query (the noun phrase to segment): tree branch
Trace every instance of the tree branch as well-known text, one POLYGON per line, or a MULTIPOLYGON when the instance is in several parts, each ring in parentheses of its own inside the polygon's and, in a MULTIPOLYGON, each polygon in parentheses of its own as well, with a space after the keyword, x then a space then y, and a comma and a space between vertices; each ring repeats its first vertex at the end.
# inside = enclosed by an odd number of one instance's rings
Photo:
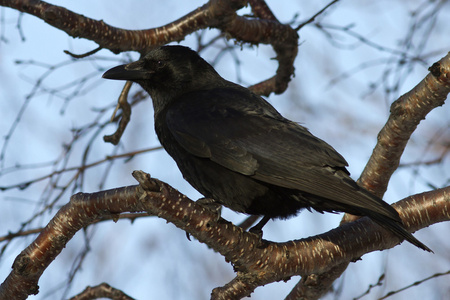
MULTIPOLYGON (((450 91, 450 53, 449 53, 430 68, 430 73, 415 87, 410 91, 402 96, 391 105, 391 114, 387 122, 378 135, 378 141, 368 162, 359 179, 358 183, 378 196, 383 197, 392 174, 397 169, 402 154, 410 137, 419 124, 432 109, 443 105, 450 91)), ((304 277, 294 288, 290 295, 292 297, 300 295, 309 299, 318 299, 331 288, 332 283, 339 278, 348 266, 348 262, 344 262, 341 266, 336 267, 335 272, 329 273, 314 274, 313 280, 304 277)), ((418 212, 434 203, 433 197, 429 199, 420 203, 425 207, 415 206, 403 206, 398 210, 406 227, 410 226, 414 219, 413 214, 421 220, 414 220, 425 225, 428 221, 421 218, 433 218, 418 212)), ((341 223, 351 222, 359 218, 345 213, 341 223)))
POLYGON ((105 283, 103 283, 93 287, 87 287, 83 292, 76 296, 69 299, 70 300, 86 300, 104 298, 112 299, 117 300, 135 300, 120 290, 116 289, 105 283))
MULTIPOLYGON (((371 244, 389 248, 399 241, 387 233, 379 234, 380 229, 365 218, 338 228, 339 234, 335 236, 334 231, 309 239, 280 244, 267 242, 261 243, 250 234, 236 228, 222 219, 217 221, 214 214, 210 215, 195 204, 185 202, 186 198, 162 183, 155 184, 155 180, 142 180, 141 185, 149 184, 146 189, 136 186, 90 194, 78 194, 73 196, 68 208, 64 207, 34 242, 16 260, 13 271, 0 289, 0 299, 5 295, 23 295, 37 292, 37 281, 44 270, 59 253, 76 231, 102 216, 143 209, 164 217, 221 253, 235 265, 238 275, 231 283, 214 291, 217 298, 233 295, 248 295, 259 285, 288 278, 290 274, 303 276, 297 295, 319 295, 330 287, 335 278, 339 277, 350 260, 376 248, 365 246, 371 244), (241 247, 253 255, 260 255, 260 263, 235 251, 227 245, 231 243, 235 247, 241 247), (144 200, 150 197, 152 205, 162 205, 159 210, 154 211, 138 201, 139 192, 144 200), (166 207, 167 199, 180 199, 175 204, 176 211, 171 215, 166 207), (323 255, 320 249, 327 249, 333 256, 333 265, 323 255), (324 269, 314 261, 314 255, 330 264, 324 269), (291 264, 292 257, 306 260, 299 268, 291 264), (362 231, 364 240, 357 239, 353 233, 356 229, 359 237, 362 231), (281 271, 275 274, 267 266, 281 271), (316 263, 314 268, 306 263, 316 263), (314 290, 312 284, 321 287, 314 290), (271 254, 263 253, 269 248, 271 254), (341 245, 339 238, 346 240, 341 245), (180 213, 185 219, 179 220, 180 213), (190 217, 196 219, 191 224, 190 217)), ((126 30, 113 27, 101 21, 93 20, 58 6, 35 0, 0 0, 0 4, 34 15, 51 25, 64 31, 71 36, 89 39, 114 52, 130 51, 147 52, 150 48, 173 41, 178 41, 198 29, 212 27, 220 29, 229 36, 243 42, 272 44, 277 54, 279 67, 275 76, 251 87, 256 93, 267 95, 274 91, 279 94, 284 91, 294 71, 293 62, 297 53, 298 36, 291 27, 279 23, 263 0, 248 0, 257 19, 250 19, 236 15, 236 10, 244 6, 247 1, 239 0, 213 0, 176 21, 161 27, 144 30, 126 30)), ((378 143, 359 181, 365 187, 381 197, 385 192, 391 176, 398 166, 399 160, 410 137, 421 120, 434 108, 443 104, 449 92, 449 54, 430 68, 431 73, 415 88, 395 101, 391 107, 391 115, 378 137, 378 143)), ((409 230, 415 230, 441 220, 449 220, 448 205, 448 187, 437 191, 423 194, 419 197, 409 197, 404 206, 400 203, 398 207, 402 218, 409 230)), ((353 217, 346 215, 343 222, 354 221, 353 217)))
POLYGON ((63 31, 75 38, 83 38, 94 41, 102 48, 108 49, 115 53, 127 51, 135 51, 144 54, 154 47, 177 41, 183 40, 185 36, 201 29, 212 28, 220 29, 229 37, 245 43, 256 44, 271 44, 276 52, 276 59, 280 62, 275 76, 251 87, 255 93, 268 96, 272 92, 279 94, 284 92, 294 72, 293 64, 298 50, 298 34, 291 26, 279 23, 263 0, 249 2, 255 6, 253 10, 259 18, 251 19, 236 15, 236 11, 248 3, 244 0, 212 0, 200 7, 175 21, 161 27, 142 30, 127 30, 111 26, 102 21, 95 20, 73 12, 63 7, 50 4, 43 1, 15 0, 0 0, 0 5, 12 8, 35 16, 43 20, 50 25, 63 31))
MULTIPOLYGON (((140 185, 124 187, 90 194, 80 193, 73 195, 69 203, 62 207, 36 239, 14 261, 13 270, 0 287, 0 299, 26 299, 28 295, 38 293, 38 281, 43 272, 62 250, 76 232, 101 218, 112 215, 117 217, 120 213, 145 211, 149 214, 163 218, 184 230, 222 255, 232 263, 237 274, 236 278, 228 284, 213 291, 212 299, 238 299, 251 294, 256 287, 276 281, 285 280, 295 275, 305 276, 311 274, 324 273, 336 266, 355 259, 368 252, 391 248, 400 242, 399 238, 389 232, 384 230, 367 218, 362 218, 354 222, 345 224, 326 233, 309 238, 281 243, 263 241, 255 234, 249 233, 221 218, 217 217, 216 213, 194 202, 165 183, 152 178, 142 171, 137 171, 132 174, 139 181, 140 185)), ((450 186, 443 189, 409 197, 395 206, 400 209, 407 208, 409 212, 400 214, 402 218, 409 217, 405 224, 408 230, 414 231, 438 222, 450 220, 450 186), (424 214, 428 218, 419 218, 424 214)))
POLYGON ((410 137, 421 121, 425 118, 428 113, 435 108, 443 105, 450 92, 450 52, 446 56, 429 68, 430 72, 419 84, 410 91, 391 104, 391 113, 387 122, 378 135, 378 142, 358 182, 378 196, 382 197, 386 191, 388 183, 392 175, 399 165, 400 159, 410 137))

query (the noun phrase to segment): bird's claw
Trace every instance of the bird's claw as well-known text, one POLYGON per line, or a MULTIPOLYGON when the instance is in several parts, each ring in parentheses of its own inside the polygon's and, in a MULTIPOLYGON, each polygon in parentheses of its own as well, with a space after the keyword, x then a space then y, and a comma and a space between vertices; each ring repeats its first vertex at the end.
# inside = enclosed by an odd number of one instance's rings
POLYGON ((215 221, 219 221, 221 214, 222 205, 220 204, 215 200, 211 198, 203 198, 199 199, 195 202, 198 204, 209 211, 215 213, 217 217, 215 221))

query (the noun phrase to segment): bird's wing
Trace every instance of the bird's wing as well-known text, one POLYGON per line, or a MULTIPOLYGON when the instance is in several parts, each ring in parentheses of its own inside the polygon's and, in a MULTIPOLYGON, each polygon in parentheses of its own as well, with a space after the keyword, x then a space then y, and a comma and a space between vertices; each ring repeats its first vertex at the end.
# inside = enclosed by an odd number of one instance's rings
POLYGON ((209 159, 233 171, 250 176, 262 181, 288 188, 296 189, 325 197, 330 193, 335 192, 340 180, 334 179, 333 172, 342 171, 347 164, 344 158, 326 143, 310 134, 307 129, 282 117, 273 107, 261 98, 252 94, 245 90, 233 89, 214 89, 212 90, 188 93, 171 105, 166 115, 166 122, 171 132, 179 144, 193 155, 209 159), (323 194, 326 190, 330 191, 323 194))
POLYGON ((167 125, 177 142, 187 151, 193 155, 210 160, 232 171, 240 173, 266 183, 311 194, 317 197, 309 197, 310 205, 320 211, 344 211, 359 215, 366 215, 370 212, 377 212, 398 222, 398 215, 393 208, 355 183, 349 176, 345 168, 347 164, 344 158, 325 142, 315 137, 305 128, 284 118, 269 104, 261 98, 243 89, 214 89, 212 90, 187 93, 170 106, 165 116, 167 125), (327 199, 332 201, 321 201, 327 199))

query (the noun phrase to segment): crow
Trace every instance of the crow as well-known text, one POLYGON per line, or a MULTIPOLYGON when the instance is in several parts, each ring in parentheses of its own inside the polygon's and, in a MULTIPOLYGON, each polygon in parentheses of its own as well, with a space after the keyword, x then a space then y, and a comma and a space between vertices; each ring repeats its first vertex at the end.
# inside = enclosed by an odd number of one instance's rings
POLYGON ((185 179, 203 195, 237 212, 263 216, 255 231, 261 230, 268 220, 275 218, 284 219, 295 215, 303 208, 320 212, 344 212, 360 216, 367 216, 378 224, 418 247, 428 251, 432 251, 404 228, 398 213, 394 208, 356 183, 346 170, 347 162, 338 152, 325 142, 311 134, 306 128, 285 118, 265 100, 244 87, 226 80, 217 73, 214 68, 187 46, 163 46, 152 50, 138 61, 115 67, 104 73, 103 78, 134 81, 150 94, 153 103, 156 133, 163 147, 175 161, 185 179))

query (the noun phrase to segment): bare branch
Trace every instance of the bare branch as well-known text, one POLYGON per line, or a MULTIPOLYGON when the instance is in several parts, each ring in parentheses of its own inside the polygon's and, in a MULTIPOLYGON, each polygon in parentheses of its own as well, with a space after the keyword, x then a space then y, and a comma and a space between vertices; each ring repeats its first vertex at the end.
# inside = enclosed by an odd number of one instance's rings
POLYGON ((397 169, 402 154, 411 135, 420 123, 432 109, 443 105, 450 91, 450 53, 430 67, 430 73, 414 88, 409 92, 402 96, 391 105, 391 113, 389 118, 385 125, 378 135, 378 142, 359 180, 364 187, 380 197, 385 193, 389 180, 393 173, 397 169))
POLYGON ((69 299, 70 300, 85 300, 103 298, 107 298, 117 300, 132 300, 135 299, 127 295, 122 291, 112 287, 105 283, 100 284, 94 287, 87 287, 83 292, 76 296, 69 299))
POLYGON ((450 275, 450 269, 449 271, 441 273, 437 273, 430 276, 419 281, 413 283, 405 287, 398 290, 393 291, 389 292, 384 296, 378 299, 378 300, 382 300, 386 299, 391 296, 395 294, 397 294, 405 290, 414 286, 417 286, 426 281, 437 277, 442 276, 450 275))
POLYGON ((298 31, 303 27, 308 24, 314 22, 316 18, 320 15, 327 9, 331 6, 339 1, 340 0, 334 0, 324 7, 318 12, 309 19, 301 24, 297 27, 296 26, 295 30, 298 31))
MULTIPOLYGON (((60 252, 77 231, 106 216, 116 216, 124 212, 146 212, 163 218, 189 233, 201 242, 206 244, 221 254, 232 263, 237 273, 236 278, 226 286, 214 290, 212 299, 239 299, 250 294, 258 286, 281 280, 286 280, 292 276, 324 273, 337 266, 355 259, 368 252, 390 248, 401 242, 397 236, 384 230, 367 218, 362 218, 352 223, 348 223, 321 235, 300 240, 277 243, 262 240, 256 235, 245 231, 221 218, 218 219, 216 213, 194 202, 165 183, 159 181, 140 171, 136 171, 132 174, 141 184, 137 186, 130 186, 91 194, 79 193, 72 196, 70 202, 59 211, 30 246, 25 249, 16 259, 13 265, 13 270, 0 288, 0 299, 24 299, 30 294, 36 294, 38 290, 37 282, 44 271, 60 252)), ((438 222, 450 219, 450 187, 409 197, 395 206, 408 211, 400 216, 416 222, 404 222, 408 230, 414 231, 438 222)))
MULTIPOLYGON (((378 135, 378 142, 369 161, 359 179, 358 183, 382 198, 392 174, 397 168, 404 149, 411 135, 421 120, 433 109, 444 104, 450 89, 450 53, 430 68, 430 74, 412 90, 401 97, 391 105, 391 114, 385 126, 378 135)), ((300 295, 314 299, 318 298, 328 291, 334 281, 341 276, 342 272, 347 268, 349 262, 343 262, 343 264, 336 267, 337 272, 316 274, 313 280, 304 277, 293 290, 290 295, 300 295)), ((422 201, 423 207, 414 206, 415 211, 411 211, 412 206, 402 206, 398 210, 407 227, 411 226, 414 218, 410 218, 414 213, 423 222, 428 222, 425 218, 431 218, 427 215, 417 214, 418 211, 428 206, 433 205, 433 201, 422 201)), ((359 217, 345 214, 341 224, 353 221, 359 217)), ((449 215, 448 212, 435 212, 449 215)))
POLYGON ((187 35, 200 29, 217 28, 238 41, 253 44, 271 44, 277 54, 276 58, 280 63, 274 80, 269 79, 258 85, 251 87, 256 93, 266 96, 273 92, 278 94, 285 91, 294 71, 293 65, 297 52, 298 35, 290 26, 279 23, 263 1, 251 1, 255 6, 254 11, 258 15, 270 19, 250 19, 236 15, 236 11, 246 5, 247 1, 243 0, 212 0, 181 18, 169 24, 156 28, 141 30, 127 30, 114 27, 107 24, 102 21, 97 21, 71 11, 63 7, 50 4, 43 1, 36 1, 16 0, 12 1, 0 0, 0 5, 10 7, 35 16, 43 20, 52 26, 62 30, 72 37, 85 38, 96 42, 100 48, 108 49, 115 53, 126 51, 136 51, 142 54, 147 53, 152 48, 175 41, 181 41, 187 35))
POLYGON ((251 5, 252 11, 257 18, 275 21, 279 22, 278 21, 276 17, 265 2, 264 0, 250 0, 247 2, 251 5))
MULTIPOLYGON (((166 184, 137 173, 141 185, 90 194, 78 194, 73 196, 70 203, 61 209, 39 236, 15 261, 13 271, 0 288, 0 298, 23 297, 38 291, 37 282, 42 273, 77 230, 101 220, 119 218, 119 212, 144 211, 164 218, 219 252, 234 265, 237 275, 231 282, 213 291, 213 299, 235 299, 250 295, 257 286, 280 280, 287 280, 294 275, 301 275, 302 279, 287 299, 317 298, 325 293, 346 268, 349 262, 368 252, 393 247, 401 240, 381 229, 366 218, 359 219, 346 215, 343 220, 343 226, 321 235, 307 239, 282 243, 263 241, 209 212, 166 184)), ((104 48, 116 53, 127 51, 143 53, 156 46, 183 39, 187 35, 204 28, 218 28, 221 35, 243 43, 273 45, 279 64, 276 75, 249 88, 261 95, 284 92, 294 71, 293 63, 297 53, 298 36, 296 31, 287 25, 281 24, 263 0, 212 0, 181 18, 164 26, 142 30, 126 30, 77 14, 62 7, 36 0, 0 0, 0 4, 35 16, 73 37, 86 38, 97 43, 99 48, 79 56, 66 52, 73 57, 84 57, 104 48), (240 16, 235 12, 249 2, 254 17, 240 16)), ((450 90, 449 54, 430 68, 430 74, 415 88, 392 104, 390 117, 378 138, 378 143, 359 183, 380 196, 384 194, 391 175, 397 169, 401 155, 412 133, 423 118, 434 108, 443 104, 450 90)), ((413 231, 441 221, 449 221, 449 187, 410 197, 395 205, 409 230, 413 231)), ((88 146, 80 166, 71 168, 67 164, 68 158, 58 167, 55 159, 54 169, 50 174, 19 184, 0 187, 0 189, 23 188, 41 180, 49 180, 50 189, 61 189, 54 201, 44 200, 44 209, 51 208, 70 186, 81 188, 83 184, 83 172, 89 168, 119 157, 132 157, 140 152, 109 156, 90 164, 88 160, 88 146), (60 175, 68 171, 76 173, 64 187, 60 188, 60 175)), ((347 27, 338 28, 366 45, 398 57, 398 65, 404 64, 404 60, 425 62, 420 54, 424 50, 438 12, 445 1, 439 1, 430 14, 435 14, 418 47, 412 46, 412 36, 421 25, 419 19, 403 43, 404 50, 384 46, 352 31, 347 27)), ((114 120, 121 118, 118 131, 113 135, 118 141, 130 116, 126 102, 128 91, 125 87, 119 102, 124 112, 114 120)), ((43 87, 42 81, 54 69, 50 69, 37 81, 29 97, 40 91, 54 93, 54 90, 43 87)), ((5 144, 0 154, 0 164, 3 164, 5 150, 16 125, 22 119, 22 110, 5 138, 5 144)), ((310 19, 308 23, 338 0, 334 0, 310 19)), ((100 128, 90 141, 96 140, 105 123, 92 128, 100 128)), ((22 232, 23 227, 17 234, 8 234, 7 239, 32 232, 22 232)), ((74 132, 74 142, 84 133, 74 132)), ((20 25, 23 14, 19 14, 19 33, 23 36, 20 25)), ((69 144, 66 153, 68 157, 73 144, 69 144)), ((96 292, 109 289, 101 285, 96 292)), ((24 112, 29 102, 28 98, 22 108, 24 112)), ((42 214, 42 209, 32 217, 42 214)), ((325 31, 323 24, 318 27, 325 31)))
POLYGON ((123 89, 119 97, 118 103, 110 120, 114 120, 116 113, 119 108, 122 109, 122 113, 118 128, 116 132, 112 135, 104 136, 104 141, 111 143, 116 146, 119 142, 121 137, 124 132, 126 127, 130 120, 131 116, 131 107, 127 100, 128 96, 132 83, 131 81, 127 81, 125 84, 123 89))
POLYGON ((80 54, 76 54, 69 52, 71 51, 65 50, 64 49, 64 53, 68 54, 69 55, 74 58, 81 59, 79 58, 84 58, 92 55, 96 53, 102 49, 101 47, 98 47, 86 53, 80 54))

